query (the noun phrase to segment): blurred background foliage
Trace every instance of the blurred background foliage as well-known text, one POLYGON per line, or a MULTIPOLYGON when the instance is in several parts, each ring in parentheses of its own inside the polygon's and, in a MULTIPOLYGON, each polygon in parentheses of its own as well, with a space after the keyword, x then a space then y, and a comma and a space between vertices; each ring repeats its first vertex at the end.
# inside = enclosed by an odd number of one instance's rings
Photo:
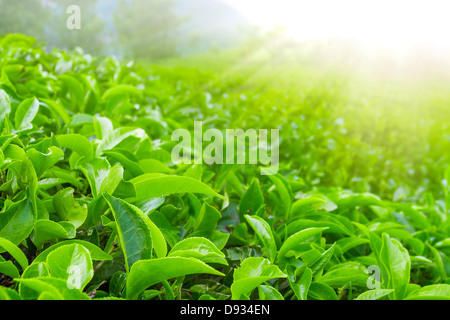
POLYGON ((174 56, 207 51, 212 48, 222 48, 234 46, 252 37, 260 31, 249 25, 245 17, 233 8, 220 1, 202 0, 17 0, 0 0, 0 33, 21 33, 35 37, 41 42, 47 43, 49 47, 72 49, 79 47, 92 54, 115 54, 155 60, 174 56), (66 8, 71 5, 77 5, 81 8, 82 26, 81 30, 70 30, 65 27, 67 18, 66 8))
POLYGON ((184 108, 193 115, 186 120, 213 115, 220 110, 230 121, 216 121, 212 126, 228 128, 280 128, 282 132, 282 154, 285 175, 292 171, 311 185, 336 186, 360 192, 373 192, 389 198, 419 200, 427 191, 440 197, 442 174, 449 163, 450 129, 449 55, 418 47, 406 55, 380 50, 372 50, 345 39, 295 41, 282 29, 266 30, 249 22, 246 17, 223 1, 206 0, 0 0, 0 34, 21 33, 35 37, 46 45, 46 50, 56 47, 85 53, 115 58, 134 59, 147 80, 150 108, 159 109, 184 108), (82 15, 82 27, 79 31, 65 28, 67 16, 66 7, 72 4, 80 5, 82 15))

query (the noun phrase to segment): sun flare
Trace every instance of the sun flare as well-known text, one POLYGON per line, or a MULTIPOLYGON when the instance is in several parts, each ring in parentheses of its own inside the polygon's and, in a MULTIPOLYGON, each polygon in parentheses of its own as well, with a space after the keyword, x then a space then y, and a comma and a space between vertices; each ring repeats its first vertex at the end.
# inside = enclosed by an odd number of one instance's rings
POLYGON ((353 39, 368 44, 397 47, 402 46, 419 45, 443 47, 450 47, 450 38, 447 33, 450 28, 450 20, 448 16, 450 5, 449 1, 435 0, 408 0, 364 0, 319 0, 315 1, 301 0, 225 0, 245 15, 251 22, 268 27, 277 25, 286 27, 289 34, 299 41, 304 40, 336 37, 353 39))

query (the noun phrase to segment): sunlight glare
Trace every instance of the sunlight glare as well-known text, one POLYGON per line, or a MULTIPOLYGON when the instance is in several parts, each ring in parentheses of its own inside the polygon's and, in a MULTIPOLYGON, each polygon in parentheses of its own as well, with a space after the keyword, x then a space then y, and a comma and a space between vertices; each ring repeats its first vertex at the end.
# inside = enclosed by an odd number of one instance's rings
POLYGON ((421 45, 439 47, 450 47, 450 21, 448 17, 450 6, 450 1, 440 0, 316 0, 224 0, 245 15, 250 22, 267 27, 280 26, 285 26, 289 34, 299 41, 335 37, 353 39, 366 44, 397 47, 415 45, 421 45))

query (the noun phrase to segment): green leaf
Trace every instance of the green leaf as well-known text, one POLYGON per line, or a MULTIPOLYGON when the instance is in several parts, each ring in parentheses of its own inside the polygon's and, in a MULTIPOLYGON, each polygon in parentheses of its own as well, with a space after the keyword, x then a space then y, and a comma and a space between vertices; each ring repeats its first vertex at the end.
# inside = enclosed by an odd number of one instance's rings
POLYGON ((317 282, 313 282, 310 286, 308 294, 310 297, 316 300, 328 300, 326 301, 334 300, 338 300, 338 298, 334 290, 329 286, 325 284, 317 282))
POLYGON ((4 250, 5 250, 19 263, 23 270, 25 270, 28 266, 28 261, 24 253, 15 245, 10 241, 6 239, 2 238, 0 238, 0 252, 4 252, 4 250))
POLYGON ((369 276, 366 269, 358 263, 354 262, 347 262, 340 264, 336 265, 329 269, 326 274, 321 277, 318 281, 322 283, 326 284, 334 288, 338 288, 343 286, 351 282, 351 285, 354 286, 366 288, 367 286, 367 281, 369 276))
POLYGON ((117 271, 112 277, 109 284, 109 291, 112 296, 119 297, 126 285, 127 279, 127 275, 126 273, 122 271, 117 271))
POLYGON ((141 129, 129 128, 119 128, 114 130, 106 137, 102 140, 98 146, 96 151, 96 155, 99 156, 103 153, 103 151, 112 149, 120 143, 126 139, 130 137, 135 137, 141 140, 147 137, 145 131, 141 129))
POLYGON ((250 186, 241 198, 239 205, 239 214, 242 222, 244 219, 244 215, 255 215, 262 206, 264 206, 264 200, 258 179, 254 179, 250 186))
POLYGON ((110 119, 109 119, 105 117, 99 117, 97 116, 93 118, 93 123, 97 138, 97 139, 101 140, 108 136, 113 130, 113 125, 110 119))
POLYGON ((144 159, 139 161, 139 165, 141 169, 142 173, 138 175, 144 174, 159 173, 167 174, 171 173, 171 169, 166 165, 162 162, 155 159, 144 159))
POLYGON ((259 286, 258 287, 259 299, 262 300, 272 300, 270 301, 279 300, 284 300, 283 296, 281 294, 278 290, 273 287, 269 285, 261 285, 259 286))
POLYGON ((393 289, 376 289, 372 290, 369 290, 364 292, 357 297, 356 300, 378 300, 384 297, 385 297, 394 291, 393 289))
MULTIPOLYGON (((21 278, 24 279, 28 279, 44 277, 50 277, 50 271, 47 266, 46 263, 33 263, 24 271, 21 278)), ((21 295, 30 299, 34 300, 38 299, 40 294, 31 289, 25 285, 24 286, 21 282, 19 285, 19 291, 21 295)))
POLYGON ((20 244, 24 240, 29 236, 33 228, 35 220, 35 215, 34 211, 32 207, 32 199, 29 197, 21 201, 15 203, 10 206, 4 211, 0 213, 0 237, 4 238, 10 241, 16 245, 20 244))
POLYGON ((71 120, 69 115, 65 109, 64 108, 64 107, 52 100, 45 99, 41 99, 41 106, 42 106, 49 109, 54 114, 59 116, 65 124, 68 124, 71 120))
POLYGON ((392 296, 396 301, 404 298, 410 279, 410 271, 411 265, 409 253, 397 240, 390 238, 387 234, 383 234, 382 239, 382 244, 379 255, 379 260, 383 284, 385 289, 396 289, 392 296))
POLYGON ((193 237, 197 237, 206 238, 212 242, 219 250, 223 250, 227 243, 230 236, 230 235, 231 234, 222 232, 215 230, 211 230, 209 231, 198 231, 193 233, 188 236, 188 238, 193 237))
MULTIPOLYGON (((0 89, 0 126, 6 115, 8 115, 11 111, 11 104, 10 99, 7 93, 2 89, 0 89)), ((1 130, 1 126, 0 128, 1 130)))
POLYGON ((84 157, 86 161, 90 161, 94 155, 93 149, 90 141, 85 137, 79 134, 67 134, 63 135, 59 135, 55 136, 56 139, 60 147, 70 149, 76 152, 79 156, 84 157))
POLYGON ((54 165, 58 162, 64 158, 64 153, 57 147, 53 146, 48 149, 50 153, 44 154, 32 148, 25 152, 30 159, 36 171, 36 175, 39 177, 54 165))
POLYGON ((299 216, 305 214, 314 212, 318 210, 332 211, 338 207, 323 195, 313 195, 307 198, 300 199, 293 203, 291 213, 291 217, 299 216))
POLYGON ((49 254, 60 247, 73 244, 77 244, 81 245, 89 251, 92 260, 101 261, 112 260, 112 256, 111 256, 103 251, 95 245, 89 242, 81 240, 65 240, 53 245, 44 251, 40 253, 38 257, 33 261, 33 265, 35 263, 45 262, 49 254))
POLYGON ((307 268, 306 268, 298 282, 298 289, 299 287, 298 298, 300 300, 307 300, 307 298, 310 286, 312 282, 312 273, 311 269, 307 268))
POLYGON ((30 297, 29 292, 25 293, 21 291, 19 292, 22 298, 25 300, 35 299, 36 294, 40 296, 45 293, 47 299, 51 298, 57 300, 89 300, 89 296, 83 293, 79 289, 73 288, 68 287, 66 280, 56 278, 40 277, 41 278, 25 279, 13 279, 17 282, 22 285, 23 288, 27 287, 29 289, 35 291, 30 297))
POLYGON ((303 243, 312 239, 328 228, 311 228, 300 231, 286 239, 278 252, 277 261, 279 261, 284 258, 284 257, 290 250, 294 250, 303 243))
POLYGON ((203 273, 221 276, 223 276, 223 274, 215 270, 199 260, 193 258, 175 257, 168 257, 149 260, 137 261, 131 268, 128 278, 126 289, 128 299, 137 299, 140 293, 151 286, 166 280, 191 274, 203 273))
POLYGON ((33 262, 28 268, 26 268, 22 275, 22 278, 25 279, 35 278, 42 277, 46 277, 50 276, 50 271, 46 263, 37 263, 33 262))
POLYGON ((310 267, 312 271, 315 278, 319 278, 323 270, 327 265, 334 253, 334 251, 336 244, 333 244, 329 249, 322 254, 320 259, 310 267))
POLYGON ((53 201, 53 205, 57 214, 62 221, 66 221, 71 223, 76 227, 74 228, 79 228, 84 223, 86 219, 88 214, 88 210, 86 205, 80 206, 75 200, 73 196, 74 189, 70 188, 67 188, 62 190, 55 194, 52 200, 53 201))
POLYGON ((215 196, 224 199, 224 197, 218 194, 207 185, 197 180, 188 177, 176 176, 172 176, 160 174, 145 174, 129 181, 134 184, 137 198, 151 198, 159 196, 164 196, 181 193, 197 193, 215 196))
POLYGON ((440 253, 439 252, 439 251, 429 244, 427 244, 427 246, 431 252, 433 256, 433 260, 436 266, 437 271, 440 276, 444 281, 447 280, 447 273, 445 269, 443 261, 440 253))
POLYGON ((26 36, 22 34, 16 33, 10 33, 3 37, 1 43, 0 41, 0 46, 4 48, 8 47, 15 48, 27 48, 27 49, 35 45, 36 43, 36 39, 32 37, 26 36))
POLYGON ((206 231, 215 230, 217 226, 218 221, 223 217, 218 210, 212 206, 204 202, 199 211, 197 216, 195 217, 194 232, 201 231, 206 231))
POLYGON ((277 253, 277 247, 274 236, 272 230, 270 226, 266 221, 261 218, 257 216, 251 216, 245 215, 244 217, 255 232, 258 237, 262 243, 264 248, 268 254, 269 260, 274 263, 277 253))
POLYGON ((363 238, 353 237, 347 237, 336 241, 337 248, 335 253, 337 256, 341 256, 349 250, 358 246, 369 243, 369 240, 363 238))
POLYGON ((379 197, 373 194, 369 193, 364 193, 360 194, 343 194, 339 195, 339 199, 335 199, 334 201, 341 210, 355 207, 370 206, 381 206, 381 201, 379 197))
MULTIPOLYGON (((41 178, 47 178, 47 179, 50 184, 56 181, 56 183, 61 184, 61 185, 67 183, 71 184, 73 186, 78 188, 82 188, 83 184, 77 179, 75 172, 71 172, 67 170, 62 169, 58 167, 53 166, 53 167, 44 172, 41 178)), ((39 182, 40 186, 43 180, 45 181, 45 179, 44 179, 39 182)))
POLYGON ((99 189, 99 194, 105 193, 108 194, 113 194, 113 193, 116 189, 123 178, 124 169, 120 166, 114 166, 109 170, 107 175, 103 181, 102 182, 99 189))
POLYGON ((206 263, 216 263, 225 265, 229 265, 228 264, 223 253, 209 240, 205 238, 191 237, 181 241, 175 245, 169 253, 168 257, 190 257, 195 258, 202 261, 206 263))
POLYGON ((104 195, 110 207, 115 219, 117 225, 120 244, 125 257, 126 270, 129 271, 133 264, 140 260, 152 259, 152 228, 150 219, 140 210, 136 207, 120 199, 115 198, 109 195, 104 195))
POLYGON ((290 216, 291 212, 292 200, 292 192, 289 185, 284 177, 279 174, 274 175, 269 175, 267 176, 272 182, 275 185, 280 201, 278 205, 279 207, 279 214, 287 220, 290 216))
POLYGON ((153 222, 151 219, 148 219, 148 227, 149 225, 152 240, 153 248, 157 257, 162 258, 166 256, 167 254, 167 244, 165 240, 164 236, 160 230, 153 222))
POLYGON ((117 95, 121 95, 125 94, 133 96, 141 96, 142 92, 136 88, 132 86, 128 85, 118 85, 114 87, 109 89, 102 95, 101 100, 105 102, 106 101, 110 99, 112 97, 117 95))
POLYGON ((18 107, 15 113, 15 128, 19 131, 31 128, 32 127, 31 123, 35 117, 38 112, 39 108, 39 101, 35 98, 30 98, 23 101, 18 107))
POLYGON ((328 213, 321 214, 320 212, 316 214, 308 214, 302 215, 300 219, 295 220, 287 225, 287 233, 290 235, 304 229, 311 228, 328 228, 325 233, 332 233, 341 235, 352 236, 354 235, 353 227, 351 222, 345 217, 328 213))
POLYGON ((82 227, 80 228, 87 229, 93 226, 97 226, 100 222, 101 218, 106 211, 108 206, 106 201, 103 195, 99 195, 89 202, 88 206, 87 207, 88 211, 86 219, 82 227))
POLYGON ((431 285, 423 287, 419 290, 413 294, 404 298, 407 300, 450 300, 450 285, 446 284, 439 284, 435 285, 431 285))
MULTIPOLYGON (((50 240, 59 239, 69 239, 69 233, 62 225, 57 223, 50 220, 38 220, 35 224, 33 242, 38 249, 41 249, 44 243, 50 240)), ((74 230, 75 232, 75 227, 74 230)))
POLYGON ((4 287, 0 286, 0 300, 4 301, 9 300, 22 300, 22 299, 19 294, 15 291, 11 289, 4 287))
POLYGON ((93 265, 89 251, 79 244, 71 244, 59 248, 50 253, 47 257, 46 262, 49 268, 52 277, 62 279, 66 281, 68 287, 83 290, 86 285, 90 282, 94 274, 93 265))
POLYGON ((116 162, 121 164, 126 170, 130 171, 133 177, 139 176, 145 173, 142 167, 141 163, 138 163, 136 158, 131 154, 127 153, 125 150, 113 149, 111 150, 104 150, 103 153, 108 159, 112 163, 116 162))
POLYGON ((65 89, 67 93, 68 100, 71 102, 72 108, 78 111, 83 111, 83 103, 85 99, 86 93, 82 85, 78 79, 74 75, 68 74, 63 74, 58 76, 58 79, 65 89))
POLYGON ((275 265, 271 265, 269 260, 262 258, 255 258, 248 258, 242 262, 239 268, 235 269, 233 277, 233 283, 231 286, 232 299, 235 300, 241 299, 242 295, 247 296, 257 287, 268 280, 288 277, 275 265))
POLYGON ((165 200, 165 199, 164 195, 160 197, 151 198, 147 199, 137 200, 130 202, 132 204, 139 208, 140 210, 144 212, 144 214, 148 215, 163 204, 164 204, 165 200))
POLYGON ((83 161, 79 161, 76 167, 82 171, 89 182, 93 196, 96 197, 102 193, 106 193, 111 194, 115 191, 122 179, 123 175, 123 168, 119 166, 112 168, 107 160, 103 158, 96 158, 89 162, 83 161))
POLYGON ((18 268, 16 267, 12 261, 0 261, 0 274, 4 274, 12 278, 19 277, 20 275, 18 268))

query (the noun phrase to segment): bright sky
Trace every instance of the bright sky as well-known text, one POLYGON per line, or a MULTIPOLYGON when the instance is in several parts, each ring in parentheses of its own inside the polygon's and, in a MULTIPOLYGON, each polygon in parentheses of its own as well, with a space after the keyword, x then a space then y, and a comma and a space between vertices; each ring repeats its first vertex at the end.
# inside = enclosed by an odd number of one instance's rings
POLYGON ((314 39, 335 36, 357 39, 368 44, 393 46, 398 47, 414 44, 421 44, 445 47, 450 47, 450 0, 444 0, 223 0, 242 12, 251 22, 262 25, 283 25, 287 27, 290 34, 299 40, 314 39))

